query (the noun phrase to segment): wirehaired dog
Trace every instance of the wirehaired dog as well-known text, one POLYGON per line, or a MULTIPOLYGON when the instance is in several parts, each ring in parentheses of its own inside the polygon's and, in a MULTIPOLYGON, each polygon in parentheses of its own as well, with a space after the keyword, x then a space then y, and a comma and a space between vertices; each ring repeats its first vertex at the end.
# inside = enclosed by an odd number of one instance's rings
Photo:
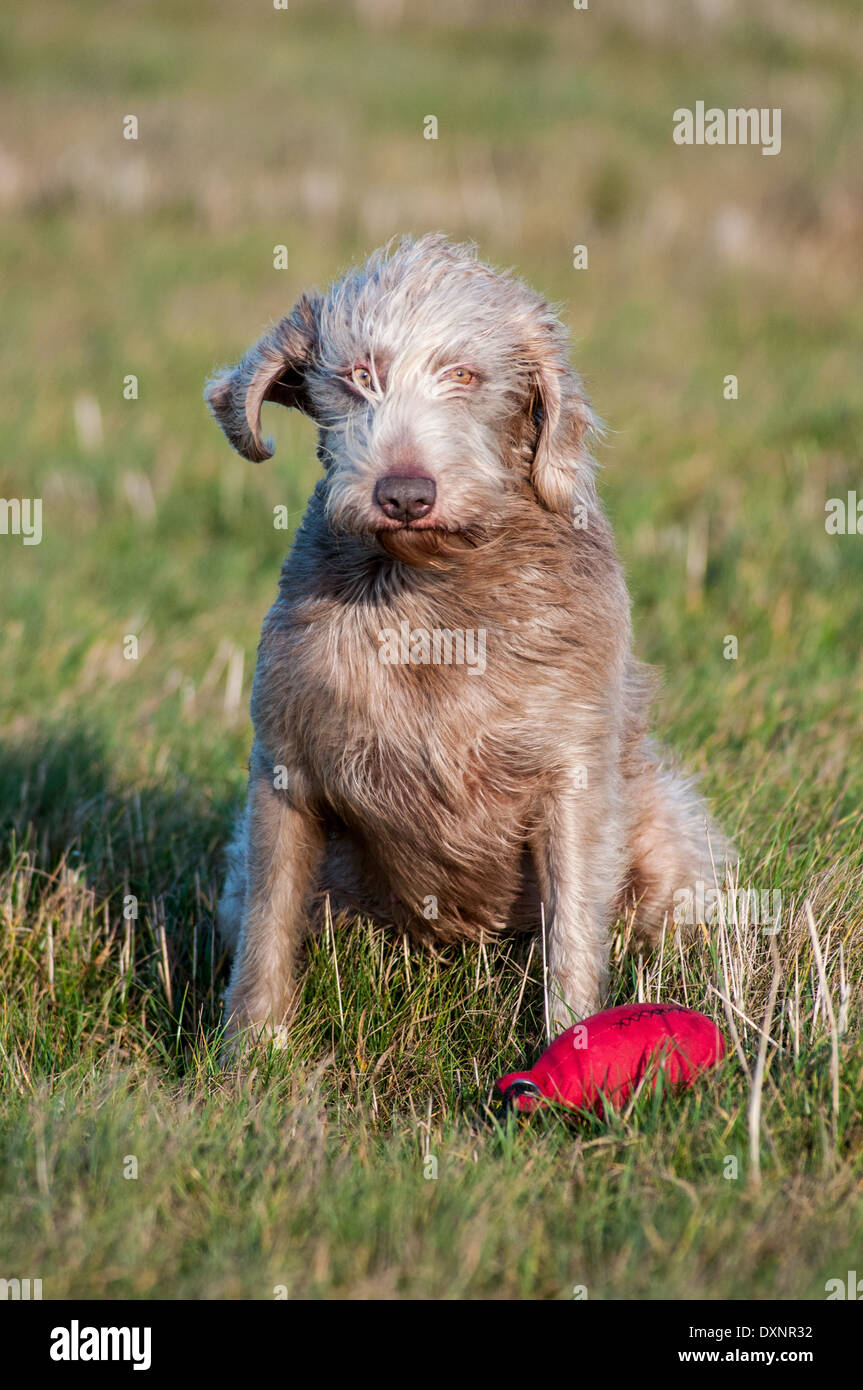
POLYGON ((589 442, 596 425, 580 379, 569 364, 565 333, 551 306, 519 280, 478 262, 473 250, 432 234, 378 252, 323 294, 309 293, 240 360, 207 383, 207 402, 235 450, 254 462, 272 456, 259 421, 264 401, 297 408, 316 421, 323 472, 281 574, 278 598, 264 621, 252 696, 254 734, 247 805, 232 844, 219 915, 221 932, 236 956, 226 1005, 232 1032, 274 1033, 287 1021, 296 995, 300 944, 323 899, 439 942, 490 939, 511 928, 539 927, 544 907, 555 1025, 561 1028, 599 1008, 607 976, 610 925, 632 905, 640 934, 654 939, 681 895, 708 877, 723 848, 696 793, 662 759, 647 737, 650 679, 632 655, 629 599, 608 523, 597 498, 589 442))

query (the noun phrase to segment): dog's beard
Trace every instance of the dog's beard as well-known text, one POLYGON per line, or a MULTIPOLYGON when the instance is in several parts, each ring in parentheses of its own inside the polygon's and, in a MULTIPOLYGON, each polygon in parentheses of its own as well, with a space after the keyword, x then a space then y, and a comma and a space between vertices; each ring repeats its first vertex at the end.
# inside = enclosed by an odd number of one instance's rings
POLYGON ((477 528, 452 532, 434 528, 402 528, 378 531, 376 539, 381 547, 389 557, 416 568, 432 567, 448 561, 456 561, 466 559, 484 543, 484 534, 477 528))

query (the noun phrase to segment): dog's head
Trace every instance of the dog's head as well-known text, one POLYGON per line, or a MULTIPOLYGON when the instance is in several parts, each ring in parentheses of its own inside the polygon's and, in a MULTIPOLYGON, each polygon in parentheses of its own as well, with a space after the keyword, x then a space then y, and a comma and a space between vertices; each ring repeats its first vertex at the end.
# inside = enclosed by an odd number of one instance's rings
POLYGON ((390 554, 409 562, 448 544, 490 534, 504 521, 514 495, 531 490, 539 505, 564 514, 592 499, 592 461, 586 444, 595 423, 579 379, 568 363, 565 331, 550 305, 515 277, 479 263, 473 250, 434 234, 375 253, 363 267, 349 272, 325 294, 304 294, 291 313, 255 344, 236 367, 224 370, 207 383, 207 401, 234 448, 254 462, 271 457, 272 445, 261 437, 260 412, 266 400, 298 408, 317 422, 326 474, 325 496, 329 522, 337 531, 375 537, 390 554))

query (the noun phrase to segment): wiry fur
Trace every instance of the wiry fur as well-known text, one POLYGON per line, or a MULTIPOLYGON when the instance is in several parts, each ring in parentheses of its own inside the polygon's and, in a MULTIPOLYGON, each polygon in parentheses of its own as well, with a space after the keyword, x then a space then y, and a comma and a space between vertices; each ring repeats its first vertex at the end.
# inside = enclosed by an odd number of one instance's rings
MULTIPOLYGON (((631 655, 629 600, 607 521, 597 499, 587 439, 595 423, 554 310, 522 282, 478 263, 472 250, 433 234, 378 253, 323 295, 311 294, 207 390, 210 406, 235 448, 254 461, 271 455, 260 434, 260 406, 267 399, 301 408, 317 422, 324 470, 281 576, 278 598, 264 622, 252 699, 254 734, 248 803, 231 848, 219 924, 236 957, 227 1006, 232 1029, 271 1030, 286 1021, 296 996, 296 959, 308 919, 327 893, 335 909, 359 910, 437 941, 488 939, 518 925, 537 929, 544 902, 557 1026, 598 1008, 606 982, 609 925, 633 901, 642 934, 655 938, 678 893, 711 876, 706 809, 684 780, 666 766, 647 738, 649 679, 631 655), (406 623, 412 629, 485 630, 487 656, 482 676, 463 665, 381 664, 379 633, 406 623), (390 522, 375 504, 375 482, 392 474, 434 478, 438 490, 432 513, 412 527, 390 522), (345 381, 355 363, 366 363, 371 382, 361 391, 345 381), (446 374, 459 365, 475 374, 467 389, 446 374)), ((722 861, 722 837, 712 830, 713 854, 722 861)))

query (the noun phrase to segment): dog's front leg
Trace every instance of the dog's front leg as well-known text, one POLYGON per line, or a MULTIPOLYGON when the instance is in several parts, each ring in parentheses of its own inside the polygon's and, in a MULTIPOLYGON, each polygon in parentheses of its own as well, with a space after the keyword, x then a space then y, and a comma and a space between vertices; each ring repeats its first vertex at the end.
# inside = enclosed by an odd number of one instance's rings
POLYGON ((229 1036, 236 1037, 247 1029, 255 1034, 277 1035, 294 1005, 297 988, 296 961, 305 928, 305 907, 326 844, 321 822, 293 800, 289 791, 275 788, 271 770, 260 767, 261 760, 253 754, 246 822, 247 827, 245 900, 234 966, 226 1002, 229 1036))
POLYGON ((558 790, 545 809, 543 825, 530 842, 545 910, 549 983, 549 1003, 553 1028, 556 1033, 599 1010, 608 980, 609 928, 620 886, 623 861, 621 832, 612 789, 609 785, 575 786, 558 790))

